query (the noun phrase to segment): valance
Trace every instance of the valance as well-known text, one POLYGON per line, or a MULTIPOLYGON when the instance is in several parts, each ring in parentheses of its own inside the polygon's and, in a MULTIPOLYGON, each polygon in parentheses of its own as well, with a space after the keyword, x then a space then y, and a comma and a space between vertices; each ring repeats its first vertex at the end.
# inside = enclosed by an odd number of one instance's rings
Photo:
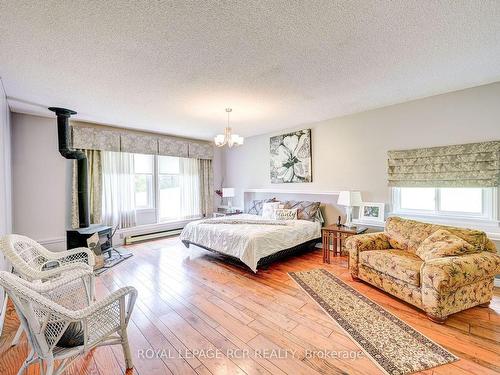
POLYGON ((500 185, 500 141, 485 142, 437 147, 392 151, 388 151, 388 185, 395 187, 495 187, 500 185))
POLYGON ((72 126, 72 135, 73 147, 77 149, 109 151, 120 152, 148 154, 156 154, 168 156, 196 158, 199 159, 213 159, 213 146, 211 142, 188 139, 151 133, 142 133, 120 129, 114 129, 110 127, 98 127, 77 125, 79 126, 72 126))
POLYGON ((158 139, 159 149, 159 154, 166 156, 173 156, 182 157, 186 158, 189 157, 188 146, 188 141, 183 139, 173 137, 163 136, 158 139))
POLYGON ((135 133, 129 132, 131 133, 123 133, 120 135, 121 143, 121 152, 131 153, 150 154, 158 154, 158 137, 152 136, 135 133))
POLYGON ((73 147, 76 149, 101 150, 118 152, 121 150, 120 141, 120 133, 112 131, 90 127, 72 127, 73 141, 73 147))
POLYGON ((188 146, 189 156, 190 158, 205 159, 212 159, 213 157, 213 147, 212 143, 204 142, 202 142, 190 141, 188 146))

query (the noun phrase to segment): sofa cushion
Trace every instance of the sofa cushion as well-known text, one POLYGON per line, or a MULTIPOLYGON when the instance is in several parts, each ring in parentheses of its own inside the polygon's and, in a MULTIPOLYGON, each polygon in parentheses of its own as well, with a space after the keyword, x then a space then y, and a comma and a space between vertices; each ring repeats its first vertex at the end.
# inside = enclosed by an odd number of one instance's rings
POLYGON ((438 258, 461 255, 476 252, 475 247, 461 238, 443 229, 439 229, 428 237, 421 243, 415 254, 425 261, 438 258))
POLYGON ((398 217, 391 217, 387 219, 385 232, 388 236, 391 246, 396 249, 407 250, 414 253, 422 241, 426 238, 433 232, 436 230, 433 224, 424 223, 416 221, 403 219, 398 217))
POLYGON ((446 230, 458 237, 473 245, 477 251, 485 251, 496 252, 494 245, 487 237, 486 233, 476 230, 427 223, 395 217, 388 217, 385 230, 392 248, 406 250, 415 253, 422 242, 433 233, 441 229, 446 230))
POLYGON ((386 250, 363 251, 359 253, 359 263, 365 266, 406 283, 419 287, 420 285, 420 269, 423 262, 419 257, 407 251, 401 250, 390 249, 386 250))

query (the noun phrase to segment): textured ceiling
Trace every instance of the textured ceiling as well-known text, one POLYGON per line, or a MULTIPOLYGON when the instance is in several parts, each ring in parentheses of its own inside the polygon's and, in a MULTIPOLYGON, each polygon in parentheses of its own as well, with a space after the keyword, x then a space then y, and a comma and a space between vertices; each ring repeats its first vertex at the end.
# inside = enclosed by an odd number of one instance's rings
POLYGON ((49 115, 42 107, 63 106, 79 111, 79 119, 186 136, 208 138, 222 131, 225 124, 225 107, 233 107, 232 123, 236 133, 247 136, 295 126, 301 124, 500 80, 500 1, 451 0, 441 1, 402 0, 398 1, 148 1, 36 1, 2 0, 0 4, 0 72, 12 110, 49 115))

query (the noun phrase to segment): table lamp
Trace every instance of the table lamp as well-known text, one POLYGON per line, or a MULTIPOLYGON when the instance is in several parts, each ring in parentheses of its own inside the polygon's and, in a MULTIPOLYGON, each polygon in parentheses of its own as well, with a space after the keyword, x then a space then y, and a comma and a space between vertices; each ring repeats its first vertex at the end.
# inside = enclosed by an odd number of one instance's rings
POLYGON ((235 189, 233 188, 223 188, 222 190, 222 194, 223 198, 227 198, 227 202, 228 212, 232 212, 232 202, 231 197, 232 199, 235 195, 235 189))
POLYGON ((337 204, 346 207, 346 221, 344 225, 347 227, 352 227, 352 206, 360 206, 362 202, 361 193, 358 191, 340 191, 338 199, 337 204))

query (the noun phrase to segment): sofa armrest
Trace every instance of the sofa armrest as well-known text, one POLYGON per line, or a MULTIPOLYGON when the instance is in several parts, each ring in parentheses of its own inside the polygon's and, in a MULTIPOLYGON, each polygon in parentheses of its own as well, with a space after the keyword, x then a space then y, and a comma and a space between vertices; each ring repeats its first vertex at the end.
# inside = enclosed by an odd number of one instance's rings
POLYGON ((346 239, 345 246, 349 253, 349 268, 352 275, 356 277, 358 276, 358 268, 359 252, 363 251, 376 250, 382 250, 391 248, 388 237, 385 232, 379 232, 375 233, 371 233, 352 236, 346 239))
POLYGON ((378 232, 376 233, 371 233, 352 236, 346 239, 346 248, 350 251, 351 249, 360 251, 373 250, 381 250, 391 248, 388 237, 385 232, 378 232))
POLYGON ((464 255, 432 259, 424 263, 421 270, 422 288, 429 289, 439 293, 457 289, 457 288, 490 278, 494 278, 496 274, 500 273, 500 257, 499 255, 483 251, 483 252, 464 255))

